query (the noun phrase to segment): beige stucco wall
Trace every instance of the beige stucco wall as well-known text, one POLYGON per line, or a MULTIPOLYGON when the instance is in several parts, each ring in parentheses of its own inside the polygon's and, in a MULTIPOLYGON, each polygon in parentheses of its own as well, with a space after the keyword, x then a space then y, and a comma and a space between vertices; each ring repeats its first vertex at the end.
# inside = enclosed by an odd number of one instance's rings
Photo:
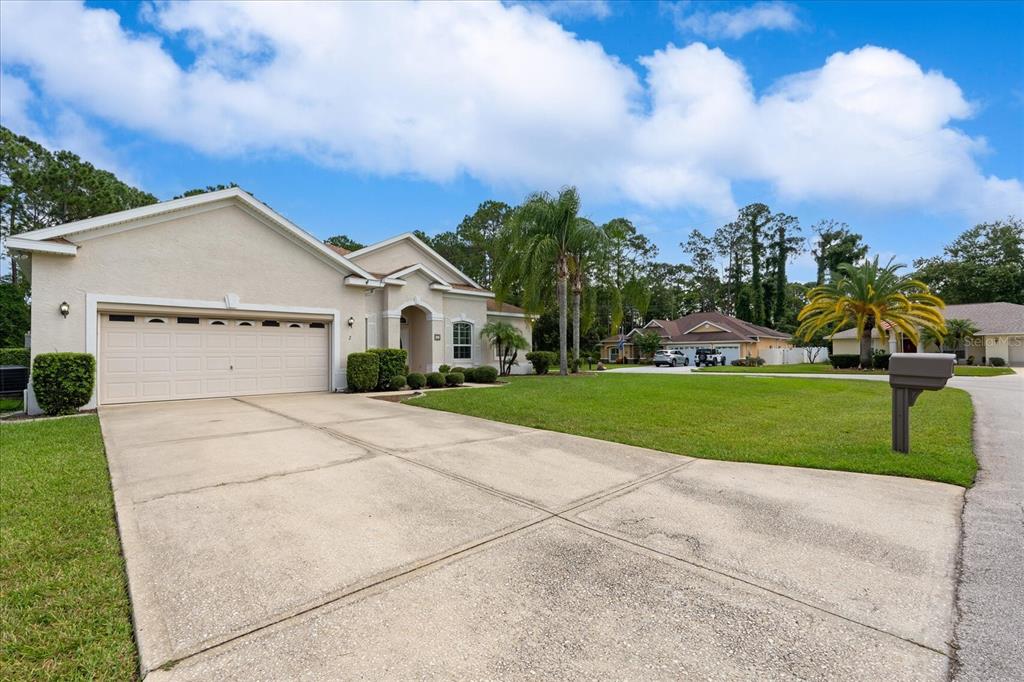
POLYGON ((421 263, 428 268, 451 283, 464 283, 462 278, 450 268, 440 261, 422 250, 410 240, 401 240, 362 255, 355 255, 351 260, 370 272, 381 274, 387 274, 414 264, 421 263))
POLYGON ((365 310, 363 290, 343 285, 344 273, 235 205, 226 205, 213 210, 187 215, 144 227, 98 236, 84 234, 73 237, 79 248, 76 256, 32 254, 32 353, 87 350, 87 294, 222 302, 227 294, 236 294, 241 304, 328 309, 340 314, 340 351, 331 359, 336 381, 343 381, 344 360, 349 352, 363 350, 364 336, 345 322, 349 316, 362 320, 365 310), (61 302, 68 301, 71 311, 65 320, 57 311, 61 302))
MULTIPOLYGON (((832 355, 840 355, 844 354, 859 355, 860 351, 860 344, 858 339, 834 339, 832 355)), ((888 352, 889 348, 889 344, 883 344, 879 338, 872 338, 872 350, 883 350, 888 352)))

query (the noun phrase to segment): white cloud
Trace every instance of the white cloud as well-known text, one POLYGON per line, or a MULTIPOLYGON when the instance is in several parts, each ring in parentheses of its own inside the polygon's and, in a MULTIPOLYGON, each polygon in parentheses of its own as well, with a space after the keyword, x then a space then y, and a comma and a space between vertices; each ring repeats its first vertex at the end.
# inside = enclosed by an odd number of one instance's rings
POLYGON ((801 27, 795 8, 790 4, 783 2, 758 2, 751 5, 729 10, 711 12, 704 10, 689 11, 692 3, 680 2, 668 5, 676 27, 682 31, 710 38, 739 39, 754 31, 769 30, 795 31, 801 27))
POLYGON ((79 115, 70 109, 62 106, 34 116, 32 110, 38 107, 38 98, 26 81, 8 73, 2 73, 0 92, 0 122, 18 134, 28 136, 49 150, 69 150, 99 168, 110 171, 129 184, 139 185, 137 174, 131 166, 126 164, 110 149, 103 134, 91 126, 79 115))
POLYGON ((442 182, 466 174, 491 185, 528 190, 576 183, 592 201, 626 200, 648 208, 696 208, 720 217, 735 210, 732 184, 738 181, 767 182, 783 196, 799 199, 836 199, 883 207, 918 207, 991 217, 1022 209, 1024 191, 1019 180, 983 176, 975 161, 985 144, 953 127, 974 112, 956 83, 895 51, 869 47, 832 55, 820 68, 783 79, 766 93, 755 93, 742 63, 700 43, 662 49, 639 60, 642 79, 595 43, 581 40, 553 21, 527 8, 493 3, 362 4, 174 3, 156 5, 148 12, 157 33, 189 44, 196 59, 187 69, 178 65, 156 35, 135 35, 122 30, 115 12, 66 3, 0 4, 0 58, 6 68, 18 68, 50 100, 80 113, 225 157, 274 151, 301 155, 325 165, 384 175, 404 174, 442 182))

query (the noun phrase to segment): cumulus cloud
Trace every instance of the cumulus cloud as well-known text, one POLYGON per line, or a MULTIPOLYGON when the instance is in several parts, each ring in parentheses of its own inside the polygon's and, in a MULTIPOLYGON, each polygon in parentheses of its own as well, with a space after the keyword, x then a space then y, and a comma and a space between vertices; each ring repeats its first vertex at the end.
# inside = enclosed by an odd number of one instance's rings
POLYGON ((692 4, 688 2, 681 2, 668 5, 676 26, 679 30, 710 38, 740 39, 750 33, 760 30, 772 30, 793 31, 798 29, 801 25, 794 7, 786 2, 758 2, 753 5, 712 12, 701 10, 690 11, 692 4))
POLYGON ((152 34, 127 33, 115 12, 68 3, 22 4, 0 4, 0 61, 26 78, 50 100, 110 123, 188 145, 213 156, 286 151, 328 166, 386 175, 409 175, 442 182, 465 174, 492 185, 528 190, 574 183, 595 200, 626 200, 648 208, 697 208, 718 216, 734 211, 733 182, 767 182, 780 194, 798 199, 840 199, 880 206, 921 206, 987 216, 1021 209, 1024 193, 1019 180, 983 176, 975 160, 985 144, 953 127, 974 112, 956 83, 895 51, 870 46, 831 56, 820 68, 783 79, 765 92, 756 93, 742 64, 719 49, 696 43, 684 47, 668 46, 639 60, 636 71, 531 8, 493 3, 314 3, 303 7, 274 3, 162 3, 149 8, 152 34), (160 39, 189 47, 187 66, 178 63, 160 39))

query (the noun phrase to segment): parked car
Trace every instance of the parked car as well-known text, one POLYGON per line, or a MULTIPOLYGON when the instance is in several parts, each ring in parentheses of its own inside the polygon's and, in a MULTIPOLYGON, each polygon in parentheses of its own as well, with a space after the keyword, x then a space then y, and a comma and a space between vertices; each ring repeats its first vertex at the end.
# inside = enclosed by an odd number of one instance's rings
POLYGON ((712 348, 698 348, 696 351, 696 358, 694 363, 696 367, 705 366, 726 365, 726 360, 725 355, 712 348))
POLYGON ((689 358, 680 351, 676 349, 660 350, 655 353, 653 359, 654 366, 687 366, 689 363, 689 358))

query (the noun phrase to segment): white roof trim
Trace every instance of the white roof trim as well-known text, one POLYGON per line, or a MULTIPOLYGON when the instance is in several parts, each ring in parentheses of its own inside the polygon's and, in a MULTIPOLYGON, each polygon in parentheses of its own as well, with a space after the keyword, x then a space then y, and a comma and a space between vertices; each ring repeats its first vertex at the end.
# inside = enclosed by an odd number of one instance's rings
POLYGON ((736 334, 737 332, 723 327, 710 321, 704 321, 699 323, 687 331, 683 332, 683 335, 688 334, 692 332, 696 329, 706 324, 714 327, 724 332, 736 334))
POLYGON ((424 250, 429 254, 444 264, 457 274, 467 283, 480 289, 484 289, 480 285, 425 243, 414 234, 409 231, 391 238, 372 244, 348 254, 347 258, 354 259, 366 254, 373 252, 402 240, 409 240, 424 250))
POLYGON ((8 249, 14 251, 35 252, 74 256, 77 252, 78 246, 74 244, 51 241, 38 241, 24 238, 19 235, 6 238, 5 243, 8 249))
POLYGON ((448 295, 460 295, 490 298, 495 298, 495 293, 482 289, 478 291, 461 289, 453 287, 448 291, 444 292, 448 295))
POLYGON ((326 246, 322 242, 281 215, 239 188, 226 189, 159 203, 20 234, 19 238, 37 242, 68 236, 113 225, 134 221, 228 199, 236 200, 259 216, 282 228, 300 243, 335 263, 343 266, 350 271, 368 279, 373 279, 372 274, 326 246))
POLYGON ((450 283, 425 266, 421 263, 418 263, 388 274, 385 279, 403 279, 408 275, 420 270, 437 283, 450 288, 450 283))
POLYGON ((487 316, 510 317, 524 319, 522 318, 534 317, 528 315, 524 313, 520 313, 499 311, 487 311, 486 314, 487 316))

